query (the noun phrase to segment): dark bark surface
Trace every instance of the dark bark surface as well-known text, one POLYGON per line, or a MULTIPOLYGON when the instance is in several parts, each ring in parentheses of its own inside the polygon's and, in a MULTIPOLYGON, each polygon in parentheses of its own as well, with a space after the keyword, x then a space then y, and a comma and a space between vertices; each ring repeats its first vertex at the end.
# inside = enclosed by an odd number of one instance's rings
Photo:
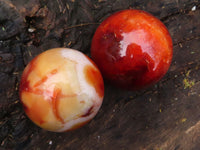
POLYGON ((46 149, 95 150, 122 150, 199 150, 200 148, 200 0, 194 0, 121 0, 18 0, 0 0, 0 148, 5 149, 33 149, 38 150, 46 149), (90 56, 90 46, 92 37, 99 24, 107 17, 116 11, 129 8, 140 9, 147 11, 162 20, 169 30, 173 40, 174 52, 173 61, 168 72, 160 82, 153 86, 141 91, 125 91, 114 87, 105 82, 105 96, 103 104, 97 116, 89 123, 80 129, 65 133, 54 133, 43 130, 32 123, 26 116, 21 106, 18 94, 18 88, 21 74, 24 68, 31 59, 38 54, 50 48, 59 47, 70 47, 81 51, 90 56))

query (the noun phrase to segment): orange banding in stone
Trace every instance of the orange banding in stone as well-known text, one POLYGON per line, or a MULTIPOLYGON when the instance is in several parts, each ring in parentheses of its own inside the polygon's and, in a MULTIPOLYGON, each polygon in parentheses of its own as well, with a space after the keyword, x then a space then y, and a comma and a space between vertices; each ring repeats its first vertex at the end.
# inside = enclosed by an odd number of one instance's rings
POLYGON ((58 107, 59 103, 59 99, 61 95, 61 89, 57 88, 55 88, 54 91, 53 96, 51 100, 53 112, 55 116, 57 119, 58 120, 63 123, 64 123, 64 121, 59 114, 58 107))
POLYGON ((104 93, 104 86, 103 79, 101 75, 99 70, 96 69, 90 65, 87 65, 86 67, 85 65, 84 72, 86 80, 90 85, 94 86, 94 87, 96 91, 100 97, 103 97, 104 93))
POLYGON ((55 75, 58 71, 59 70, 56 69, 52 70, 49 74, 45 76, 40 80, 36 83, 35 82, 34 87, 36 87, 40 85, 46 81, 47 79, 53 75, 55 75))
POLYGON ((43 99, 43 97, 39 95, 35 95, 31 93, 27 92, 23 92, 22 95, 25 100, 24 103, 22 100, 23 106, 24 104, 24 109, 28 116, 35 122, 39 124, 42 124, 46 122, 46 121, 45 117, 46 118, 50 110, 50 106, 48 101, 43 99), (34 98, 29 98, 32 97, 34 98))

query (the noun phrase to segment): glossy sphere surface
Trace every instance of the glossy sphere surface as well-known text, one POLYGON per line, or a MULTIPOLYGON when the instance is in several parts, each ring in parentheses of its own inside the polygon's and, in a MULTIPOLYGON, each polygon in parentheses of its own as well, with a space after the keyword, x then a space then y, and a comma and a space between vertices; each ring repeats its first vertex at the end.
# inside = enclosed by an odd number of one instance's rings
POLYGON ((78 51, 70 49, 64 48, 58 48, 43 52, 32 60, 27 66, 24 71, 21 78, 20 89, 20 97, 25 111, 27 115, 34 123, 43 128, 50 131, 61 132, 70 130, 75 129, 83 125, 93 118, 96 114, 101 106, 104 94, 104 85, 102 77, 98 69, 92 61, 85 55, 78 51))
POLYGON ((131 89, 140 89, 157 82, 164 76, 168 69, 170 65, 172 57, 173 50, 172 49, 172 40, 168 31, 162 22, 153 16, 146 12, 139 10, 124 10, 116 13, 112 15, 102 22, 95 32, 92 42, 91 49, 91 54, 93 59, 98 66, 102 73, 104 77, 116 85, 124 88, 131 89))

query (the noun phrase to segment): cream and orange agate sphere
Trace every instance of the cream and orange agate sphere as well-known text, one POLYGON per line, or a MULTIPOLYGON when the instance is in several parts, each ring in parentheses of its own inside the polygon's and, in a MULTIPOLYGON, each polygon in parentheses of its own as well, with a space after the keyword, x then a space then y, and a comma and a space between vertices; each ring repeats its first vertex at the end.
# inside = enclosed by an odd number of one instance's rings
POLYGON ((35 57, 25 68, 21 78, 20 87, 20 98, 24 108, 25 112, 30 119, 36 124, 42 128, 51 131, 58 132, 62 132, 72 130, 78 128, 82 126, 91 120, 97 113, 102 103, 104 94, 104 86, 103 79, 100 72, 96 66, 91 59, 79 51, 67 48, 56 48, 54 49, 48 50, 35 57))

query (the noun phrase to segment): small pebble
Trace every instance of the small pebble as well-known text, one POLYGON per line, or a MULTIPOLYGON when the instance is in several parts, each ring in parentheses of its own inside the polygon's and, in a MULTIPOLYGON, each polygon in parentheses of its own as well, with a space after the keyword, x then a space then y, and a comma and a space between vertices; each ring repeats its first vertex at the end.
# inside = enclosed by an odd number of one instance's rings
POLYGON ((50 139, 49 144, 50 145, 52 145, 52 141, 50 139))
POLYGON ((28 32, 32 33, 35 32, 36 29, 34 28, 30 28, 29 27, 28 32))
POLYGON ((191 11, 195 11, 196 10, 196 6, 193 6, 191 10, 191 11))
POLYGON ((151 100, 153 99, 149 98, 149 102, 153 101, 151 100))

